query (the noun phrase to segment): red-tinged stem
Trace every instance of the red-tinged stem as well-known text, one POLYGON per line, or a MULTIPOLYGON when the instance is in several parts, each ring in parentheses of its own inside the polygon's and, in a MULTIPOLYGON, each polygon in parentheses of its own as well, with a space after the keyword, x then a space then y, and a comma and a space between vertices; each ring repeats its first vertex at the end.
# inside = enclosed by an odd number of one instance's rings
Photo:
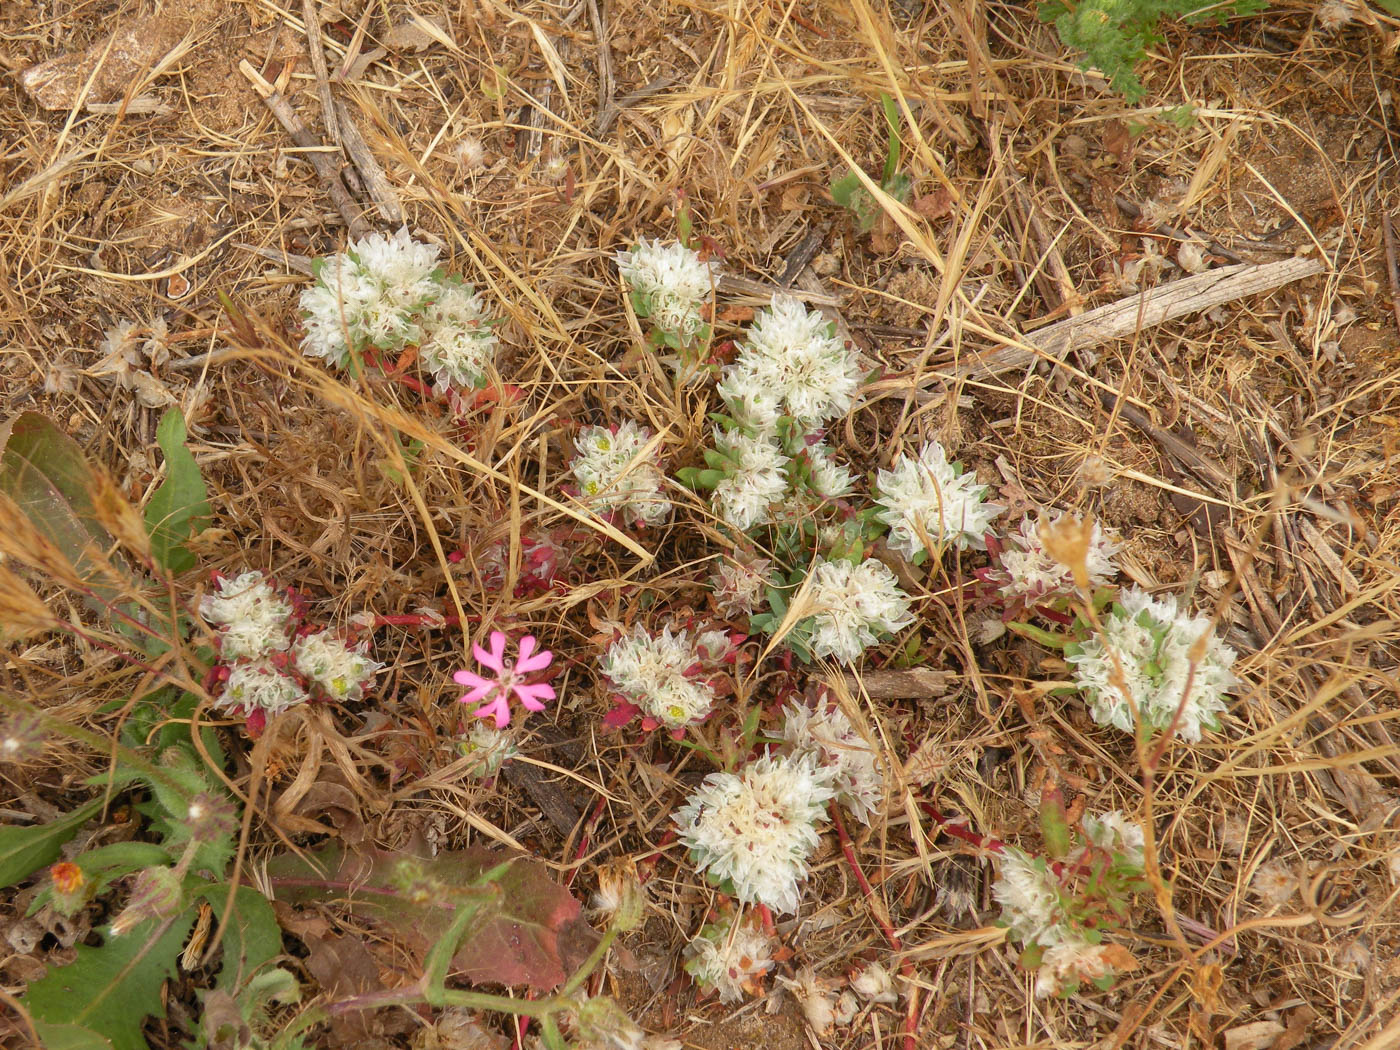
MULTIPOLYGON (((833 800, 828 807, 837 831, 843 854, 867 902, 868 908, 893 951, 897 953, 902 952, 902 943, 863 872, 855 855, 853 843, 846 829, 837 803, 833 800)), ((900 974, 907 979, 906 992, 906 1009, 903 1037, 903 1050, 917 1050, 918 1003, 918 987, 914 982, 914 968, 909 959, 905 958, 900 960, 900 974)))
POLYGON ((771 910, 765 905, 760 902, 757 906, 764 933, 770 937, 776 937, 776 928, 771 910))
POLYGON ((644 883, 649 880, 654 871, 654 866, 666 849, 677 838, 677 832, 675 828, 668 828, 664 834, 656 851, 638 861, 638 868, 639 882, 644 883))
MULTIPOLYGON (((460 625, 461 619, 455 614, 442 616, 440 622, 438 617, 433 617, 416 614, 397 614, 393 615, 376 616, 372 624, 374 628, 395 626, 418 627, 451 626, 460 625)), ((479 622, 481 618, 475 615, 470 615, 466 618, 471 622, 479 622)))
POLYGON ((578 863, 586 853, 591 843, 591 835, 601 817, 607 802, 606 797, 599 797, 586 825, 575 853, 574 860, 575 864, 566 875, 564 879, 565 888, 570 887, 579 870, 578 863))
POLYGON ((944 815, 931 803, 925 800, 919 800, 920 808, 936 822, 943 832, 990 852, 999 853, 1007 847, 1004 842, 994 837, 984 836, 972 831, 963 824, 944 815))

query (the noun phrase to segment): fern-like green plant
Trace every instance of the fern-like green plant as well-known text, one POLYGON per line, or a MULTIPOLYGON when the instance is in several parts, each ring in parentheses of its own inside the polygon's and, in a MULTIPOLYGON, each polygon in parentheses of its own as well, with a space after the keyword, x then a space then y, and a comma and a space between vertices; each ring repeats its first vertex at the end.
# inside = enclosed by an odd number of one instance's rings
POLYGON ((1148 49, 1160 39, 1158 28, 1165 18, 1179 18, 1189 22, 1209 18, 1222 21, 1232 16, 1255 14, 1267 6, 1267 0, 1232 0, 1224 3, 1199 0, 1048 0, 1037 10, 1040 21, 1054 24, 1061 40, 1067 46, 1084 52, 1083 68, 1096 68, 1108 77, 1113 88, 1135 104, 1146 92, 1135 69, 1148 49))

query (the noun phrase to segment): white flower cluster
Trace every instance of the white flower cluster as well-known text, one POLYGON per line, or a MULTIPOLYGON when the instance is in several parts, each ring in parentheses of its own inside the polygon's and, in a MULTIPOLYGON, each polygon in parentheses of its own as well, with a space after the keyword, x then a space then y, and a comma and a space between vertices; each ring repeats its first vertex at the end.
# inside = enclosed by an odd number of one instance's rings
POLYGON ((270 584, 261 572, 249 571, 234 577, 222 577, 217 580, 214 593, 203 597, 199 606, 200 616, 207 622, 218 627, 218 640, 221 657, 227 662, 258 659, 287 648, 293 611, 292 604, 270 584))
POLYGON ((681 244, 664 245, 659 239, 649 241, 643 237, 637 245, 615 256, 619 271, 631 290, 634 307, 639 315, 650 319, 661 331, 672 334, 684 342, 692 340, 705 325, 699 309, 710 299, 720 268, 716 261, 702 262, 695 252, 681 244))
MULTIPOLYGON (((1042 858, 1034 858, 1014 847, 1006 847, 1001 854, 1001 872, 993 887, 993 895, 1002 908, 999 922, 1007 927, 1010 939, 1025 946, 1035 945, 1044 950, 1037 973, 1036 996, 1045 996, 1076 987, 1081 981, 1095 981, 1113 974, 1116 961, 1127 955, 1122 948, 1103 941, 1101 933, 1086 930, 1069 912, 1070 894, 1042 858)), ((1115 810, 1097 817, 1085 817, 1082 823, 1088 841, 1115 854, 1119 862, 1141 873, 1144 838, 1143 831, 1115 810)), ((1071 865, 1084 854, 1082 849, 1068 858, 1071 865)))
POLYGON ((498 729, 490 719, 477 719, 473 724, 466 738, 458 742, 458 751, 464 757, 471 759, 467 772, 472 777, 484 779, 495 775, 504 763, 518 755, 519 751, 509 731, 498 729))
POLYGON ((652 433, 630 420, 625 420, 615 428, 596 426, 584 427, 576 440, 576 454, 570 466, 582 497, 602 512, 619 511, 629 524, 657 525, 667 520, 673 505, 662 493, 664 475, 646 449, 652 433))
POLYGON ((747 765, 739 774, 711 773, 674 816, 682 843, 689 849, 698 871, 709 871, 714 879, 731 881, 736 896, 743 903, 761 903, 779 913, 794 913, 799 905, 798 883, 806 877, 808 857, 820 842, 816 826, 824 817, 824 803, 835 795, 829 770, 817 767, 815 754, 790 757, 767 756, 747 765))
POLYGON ((830 770, 837 801, 862 823, 869 826, 871 815, 883 808, 885 781, 876 749, 859 734, 839 707, 829 708, 825 701, 820 701, 815 709, 799 703, 791 703, 784 711, 783 738, 791 744, 793 755, 813 754, 820 765, 830 770))
POLYGON ((797 299, 778 293, 756 318, 734 364, 726 368, 717 391, 731 404, 747 404, 752 413, 777 415, 778 406, 805 427, 812 428, 849 411, 862 378, 856 358, 834 334, 834 326, 820 314, 809 310, 797 299))
POLYGON ((1219 730, 1219 714, 1226 709, 1225 696, 1239 683, 1231 671, 1237 653, 1217 637, 1209 619, 1179 611, 1174 595, 1157 600, 1137 587, 1125 588, 1109 615, 1102 619, 1102 632, 1065 650, 1078 688, 1086 694, 1091 715, 1098 724, 1113 725, 1127 732, 1135 732, 1134 714, 1146 730, 1164 731, 1177 717, 1176 734, 1187 741, 1200 741, 1203 730, 1219 730))
POLYGON ((389 237, 378 231, 351 243, 347 251, 315 262, 316 282, 299 297, 305 328, 302 350, 334 367, 343 367, 352 353, 371 348, 394 352, 412 345, 419 346, 420 358, 440 388, 477 386, 484 383, 484 373, 493 356, 497 340, 480 297, 467 285, 442 275, 438 247, 413 240, 405 226, 389 237))
POLYGON ((759 992, 758 981, 774 967, 772 939, 753 921, 738 921, 731 915, 727 920, 705 925, 685 949, 687 960, 684 968, 705 991, 715 991, 722 1003, 731 1003, 759 992))
POLYGON ((376 672, 384 666, 368 657, 368 642, 362 642, 351 648, 340 638, 325 630, 303 636, 294 643, 291 649, 294 667, 328 699, 340 702, 363 699, 365 687, 372 683, 376 672))
POLYGON ((715 487, 713 497, 716 510, 722 519, 742 532, 771 520, 769 511, 787 492, 787 458, 773 434, 751 435, 738 428, 727 432, 717 427, 715 431, 716 453, 726 461, 726 475, 715 487))
POLYGON ((771 561, 763 558, 755 558, 748 561, 724 562, 712 579, 716 608, 723 616, 749 615, 764 602, 766 589, 771 585, 771 561))
MULTIPOLYGON (((1078 595, 1077 587, 1072 568, 1052 556, 1045 546, 1044 531, 1062 528, 1068 516, 1059 513, 1053 520, 1039 522, 1029 517, 1023 519, 1018 529, 1007 536, 1002 549, 993 566, 982 577, 997 588, 998 595, 1009 609, 1027 609, 1078 595)), ((1106 585, 1119 573, 1113 559, 1121 547, 1096 521, 1092 526, 1085 550, 1085 564, 1091 589, 1106 585)))
POLYGON ((732 648, 728 635, 722 630, 703 631, 694 636, 684 629, 674 633, 666 626, 659 635, 653 635, 637 624, 630 633, 613 642, 601 660, 601 670, 612 682, 623 697, 661 724, 676 728, 700 721, 709 714, 717 697, 707 678, 716 673, 732 648))
POLYGON ((857 566, 845 561, 828 561, 818 556, 810 569, 810 587, 804 608, 809 614, 792 630, 794 641, 801 643, 816 657, 832 657, 843 663, 855 662, 868 647, 911 624, 914 618, 909 609, 909 598, 900 588, 892 571, 877 559, 867 559, 857 566))
POLYGON ((888 541, 890 547, 912 559, 924 554, 928 547, 950 544, 960 549, 985 549, 985 535, 991 522, 1004 508, 984 502, 989 489, 978 484, 975 475, 963 473, 948 461, 945 449, 935 440, 923 447, 917 458, 901 454, 892 471, 880 470, 877 476, 877 503, 884 509, 877 515, 890 529, 888 541))
POLYGON ((369 658, 367 642, 353 648, 328 631, 317 632, 292 640, 295 612, 291 602, 257 570, 218 579, 214 592, 200 600, 199 613, 206 622, 216 626, 220 660, 229 670, 223 689, 215 704, 216 708, 274 713, 309 699, 309 690, 331 701, 359 700, 382 665, 369 658))

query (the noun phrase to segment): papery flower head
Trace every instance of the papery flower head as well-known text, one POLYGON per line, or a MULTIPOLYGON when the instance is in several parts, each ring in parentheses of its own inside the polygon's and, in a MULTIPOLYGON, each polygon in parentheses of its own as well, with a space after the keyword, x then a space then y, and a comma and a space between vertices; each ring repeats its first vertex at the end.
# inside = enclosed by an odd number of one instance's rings
POLYGON ((491 631, 488 649, 474 643, 473 654, 481 667, 495 673, 490 677, 466 670, 454 672, 453 679, 457 684, 469 687, 469 691, 458 699, 463 703, 478 703, 473 715, 479 718, 493 717, 497 728, 503 729, 511 720, 510 701, 512 697, 529 711, 537 712, 544 709, 544 701, 556 699, 556 692, 549 684, 529 681, 529 676, 542 672, 551 664, 554 655, 548 650, 536 651, 537 641, 533 635, 526 635, 520 639, 517 658, 512 661, 506 657, 507 637, 502 631, 491 631))
POLYGON ((735 894, 742 902, 763 904, 779 913, 795 912, 799 905, 798 884, 807 876, 807 860, 820 841, 816 826, 824 817, 824 803, 834 795, 830 771, 817 766, 814 754, 797 757, 766 756, 748 764, 739 774, 711 773, 673 818, 698 870, 708 871, 714 879, 731 881, 735 894))
POLYGON ((615 258, 621 274, 631 290, 634 308, 639 315, 648 318, 662 331, 674 334, 684 341, 692 339, 705 324, 700 309, 711 297, 720 268, 718 261, 701 261, 697 253, 681 244, 664 244, 660 241, 642 238, 636 246, 617 253, 615 258))
POLYGON ((1120 856, 1130 865, 1141 869, 1144 862, 1145 835, 1141 826, 1130 820, 1120 811, 1114 810, 1097 816, 1085 815, 1081 822, 1086 839, 1095 846, 1120 856))
POLYGON ((629 523, 655 525, 663 522, 671 515, 672 503, 663 493, 664 477, 647 447, 652 432, 626 419, 615 428, 592 426, 583 428, 575 441, 576 454, 571 466, 581 497, 600 511, 619 511, 629 523))
POLYGON ((770 520, 769 508, 787 493, 787 458, 772 435, 752 436, 739 428, 726 432, 717 428, 715 432, 715 450, 727 463, 726 475, 715 487, 713 497, 716 512, 721 519, 744 532, 770 520))
MULTIPOLYGON (((997 598, 1011 615, 1079 596, 1073 569, 1048 552, 1044 539, 1045 531, 1060 528, 1068 517, 1062 513, 1051 519, 1038 522, 1026 516, 1018 528, 1007 535, 989 568, 978 572, 979 577, 996 589, 997 598)), ((1113 560, 1121 545, 1094 522, 1087 538, 1084 561, 1091 590, 1108 584, 1119 572, 1113 560)))
POLYGON ((821 765, 830 770, 837 801, 862 823, 869 826, 871 815, 883 807, 885 782, 876 749, 860 735, 840 707, 830 707, 823 698, 815 708, 800 703, 791 703, 784 709, 783 738, 792 745, 794 755, 812 753, 821 765))
POLYGON ((342 702, 362 700, 366 688, 372 684, 376 673, 383 665, 369 658, 367 641, 352 647, 330 632, 323 631, 300 637, 292 646, 293 663, 298 672, 314 685, 329 699, 342 702))
POLYGON ((440 388, 468 389, 486 385, 486 371, 494 356, 498 340, 482 298, 472 287, 454 278, 442 281, 440 293, 424 310, 422 321, 422 340, 419 345, 419 359, 440 388))
POLYGON ((308 695, 294 679, 269 663, 258 661, 237 664, 230 669, 221 693, 214 702, 215 707, 222 710, 259 715, 260 720, 268 714, 278 713, 309 699, 308 695))
POLYGON ((234 577, 220 577, 215 584, 215 592, 202 598, 199 607, 200 615, 205 621, 218 627, 219 652, 222 660, 258 659, 271 652, 285 650, 294 609, 291 602, 258 571, 249 571, 234 577))
POLYGON ((767 587, 771 585, 772 563, 763 557, 731 562, 727 561, 721 564, 715 576, 711 578, 716 608, 723 616, 747 616, 762 605, 767 587))
POLYGON ((712 679, 733 647, 724 631, 708 631, 693 635, 685 628, 673 633, 668 625, 658 634, 652 634, 639 624, 629 634, 615 640, 601 659, 600 668, 624 699, 638 708, 653 722, 675 728, 698 722, 709 714, 717 698, 712 679))
POLYGON ((723 1004, 737 1002, 746 995, 755 996, 761 993, 761 979, 776 965, 772 957, 776 945, 753 916, 742 922, 732 915, 719 921, 704 925, 697 936, 686 945, 684 968, 704 991, 716 993, 723 1004))
POLYGON ((888 546, 912 559, 926 551, 926 544, 950 544, 962 549, 985 549, 985 534, 991 522, 1005 508, 984 502, 989 490, 978 483, 974 474, 960 472, 959 468, 949 462, 944 447, 935 440, 923 447, 917 458, 902 454, 892 469, 878 471, 876 502, 883 508, 876 516, 890 527, 888 546))
POLYGON ((472 760, 468 767, 468 775, 484 779, 495 775, 503 764, 519 754, 519 750, 510 734, 485 721, 476 721, 472 726, 465 739, 458 742, 458 750, 461 755, 472 760))
POLYGON ((423 309, 440 294, 438 247, 412 240, 405 226, 389 237, 377 231, 352 243, 346 252, 316 262, 316 283, 301 293, 300 301, 305 327, 302 352, 337 367, 344 365, 351 352, 371 347, 390 350, 421 342, 423 335, 421 323, 423 309))
POLYGON ((893 572, 877 559, 866 559, 857 566, 845 561, 830 561, 818 556, 810 569, 811 584, 802 608, 806 614, 792 633, 793 642, 804 645, 814 657, 832 657, 844 663, 851 663, 859 659, 865 649, 908 626, 914 619, 909 610, 909 598, 900 588, 893 572))
POLYGON ((789 415, 808 428, 849 412, 863 376, 855 355, 835 336, 834 325, 790 296, 776 294, 769 307, 757 316, 734 364, 726 368, 718 390, 729 401, 741 400, 747 391, 758 392, 781 403, 789 415))
POLYGON ((848 495, 854 487, 855 479, 849 470, 836 461, 830 448, 823 442, 815 442, 804 449, 807 483, 815 494, 825 499, 834 499, 848 495))
POLYGON ((1112 961, 1115 957, 1130 956, 1121 946, 1108 943, 1095 944, 1080 936, 1072 936, 1047 949, 1037 970, 1034 994, 1039 998, 1066 993, 1076 988, 1083 982, 1098 982, 1113 976, 1115 969, 1112 961))
POLYGON ((1043 858, 1032 857, 1019 849, 1007 846, 1000 854, 1000 873, 992 888, 993 895, 1003 909, 998 923, 1008 927, 1011 940, 1026 945, 1034 943, 1047 948, 1074 936, 1065 905, 1065 892, 1043 858))
POLYGON ((1137 587, 1125 588, 1110 613, 1101 618, 1102 632, 1066 649, 1066 658, 1072 666, 1075 683, 1085 695, 1094 721, 1134 733, 1134 708, 1147 731, 1166 730, 1181 707, 1175 734, 1188 741, 1200 741, 1203 730, 1219 730, 1219 716, 1226 708, 1226 696, 1239 682, 1231 671, 1237 653, 1218 638, 1209 619, 1179 611, 1175 596, 1155 599, 1137 587))

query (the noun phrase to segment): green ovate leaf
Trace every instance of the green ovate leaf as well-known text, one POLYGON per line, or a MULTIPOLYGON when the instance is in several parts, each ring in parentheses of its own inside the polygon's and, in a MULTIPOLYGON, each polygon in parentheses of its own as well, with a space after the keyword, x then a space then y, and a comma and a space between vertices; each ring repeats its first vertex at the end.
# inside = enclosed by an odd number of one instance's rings
POLYGON ((183 544, 205 527, 211 516, 206 487, 196 462, 186 444, 186 426, 179 408, 170 408, 158 424, 156 437, 166 459, 166 478, 152 495, 145 510, 146 527, 151 539, 152 554, 158 564, 176 574, 195 567, 196 559, 183 544))
MULTIPOLYGON (((282 932, 270 903, 257 891, 247 886, 239 886, 235 892, 231 917, 224 929, 222 940, 222 963, 216 982, 216 988, 235 994, 250 983, 258 971, 282 952, 282 932)), ((218 921, 223 924, 228 900, 228 884, 215 884, 199 890, 197 895, 208 900, 218 921)))
POLYGON ((56 861, 64 844, 72 839, 82 825, 101 810, 104 801, 98 798, 44 825, 25 827, 0 827, 0 887, 11 886, 21 881, 37 870, 56 861))
MULTIPOLYGON (((86 1028, 105 1037, 113 1050, 149 1050, 141 1028, 147 1017, 165 1017, 161 991, 164 982, 175 976, 177 959, 194 918, 194 909, 188 909, 171 922, 147 921, 119 938, 109 935, 100 947, 78 945, 76 962, 51 969, 45 977, 29 986, 24 1002, 47 1045, 51 1047, 49 1028, 56 1027, 56 1035, 76 1039, 75 1028, 86 1028)), ((78 1040, 63 1045, 86 1048, 103 1044, 78 1040)))
POLYGON ((460 906, 479 909, 451 960, 472 982, 523 985, 544 993, 558 986, 585 960, 598 935, 581 919, 579 901, 550 877, 547 867, 537 861, 483 848, 444 852, 431 859, 408 858, 384 852, 349 856, 333 845, 303 860, 291 854, 274 858, 268 867, 269 880, 279 899, 294 903, 324 899, 328 892, 348 898, 349 911, 357 918, 389 926, 422 961, 450 926, 460 906), (494 879, 491 870, 508 863, 494 879))
POLYGON ((96 600, 90 603, 95 610, 105 614, 104 602, 111 602, 119 592, 118 582, 130 576, 125 564, 107 555, 116 542, 101 521, 95 501, 99 490, 99 476, 77 443, 43 415, 25 411, 0 428, 0 493, 11 499, 20 513, 51 543, 93 593, 96 600))

